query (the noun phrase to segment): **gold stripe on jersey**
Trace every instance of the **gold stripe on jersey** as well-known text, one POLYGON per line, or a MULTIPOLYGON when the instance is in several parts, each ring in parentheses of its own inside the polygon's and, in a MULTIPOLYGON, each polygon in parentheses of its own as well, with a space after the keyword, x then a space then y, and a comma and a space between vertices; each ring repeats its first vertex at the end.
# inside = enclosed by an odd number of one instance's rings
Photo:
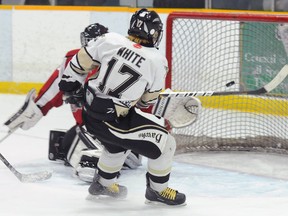
POLYGON ((146 92, 144 93, 139 101, 141 106, 141 104, 146 105, 150 103, 148 102, 156 101, 158 97, 161 90, 154 92, 146 92))
POLYGON ((70 65, 73 70, 74 71, 79 74, 86 74, 97 67, 99 67, 100 64, 94 61, 93 61, 92 57, 88 54, 85 48, 81 48, 77 54, 77 62, 79 66, 79 68, 74 64, 70 64, 70 65))
MULTIPOLYGON (((128 113, 130 108, 126 107, 127 106, 122 106, 119 104, 114 103, 115 109, 116 109, 117 117, 123 116, 124 118, 128 113)), ((133 106, 138 102, 136 101, 131 101, 130 104, 132 106, 133 106)))
POLYGON ((149 124, 144 125, 140 125, 133 128, 127 129, 123 129, 116 127, 109 123, 104 121, 103 123, 105 124, 111 129, 115 131, 123 134, 137 132, 135 131, 140 131, 146 129, 154 129, 159 130, 166 134, 168 133, 167 130, 162 127, 162 126, 156 124, 158 123, 147 125, 149 124))

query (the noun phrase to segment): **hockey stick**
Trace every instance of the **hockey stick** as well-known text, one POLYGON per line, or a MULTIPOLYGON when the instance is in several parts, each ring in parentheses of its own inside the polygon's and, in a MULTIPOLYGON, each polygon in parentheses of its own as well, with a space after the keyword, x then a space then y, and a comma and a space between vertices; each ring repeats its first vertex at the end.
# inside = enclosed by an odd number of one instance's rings
POLYGON ((274 89, 287 77, 288 73, 288 66, 287 64, 283 66, 283 67, 276 76, 275 76, 273 80, 272 80, 264 86, 256 90, 244 91, 229 91, 231 92, 222 91, 224 92, 207 91, 184 92, 164 92, 160 93, 160 96, 165 97, 181 97, 200 96, 208 96, 237 95, 253 95, 264 94, 270 92, 274 89))
MULTIPOLYGON (((13 133, 22 125, 20 124, 16 126, 11 129, 9 129, 6 133, 6 135, 3 135, 5 136, 0 139, 0 143, 1 143, 13 133)), ((6 124, 10 119, 3 124, 6 125, 6 124)))
MULTIPOLYGON (((40 181, 48 179, 52 176, 52 172, 44 171, 35 173, 27 174, 23 174, 16 170, 2 154, 0 152, 0 159, 11 171, 20 181, 24 183, 29 182, 33 182, 40 181)), ((20 127, 18 126, 14 128, 12 129, 14 130, 9 130, 5 136, 0 140, 0 144, 3 141, 13 133, 20 127)))
POLYGON ((0 143, 1 143, 15 131, 9 130, 5 136, 0 139, 0 143))
MULTIPOLYGON (((34 173, 28 174, 23 174, 17 171, 1 153, 0 154, 0 159, 11 171, 21 182, 33 182, 40 181, 48 179, 52 176, 52 172, 45 171, 41 172, 34 173)), ((3 141, 13 133, 15 132, 18 127, 16 127, 12 130, 9 130, 5 136, 0 140, 0 144, 3 141)))
MULTIPOLYGON (((45 171, 41 172, 34 173, 28 174, 23 174, 16 170, 2 154, 0 152, 0 159, 11 171, 20 181, 24 183, 40 181, 48 179, 52 176, 52 172, 45 171)), ((9 130, 5 136, 0 140, 0 144, 3 141, 13 133, 20 127, 18 126, 14 128, 12 129, 14 130, 9 130)))
POLYGON ((51 172, 45 171, 35 173, 27 174, 23 174, 17 171, 1 153, 0 154, 0 159, 11 171, 20 181, 24 183, 28 183, 45 180, 50 178, 52 175, 52 173, 51 172))

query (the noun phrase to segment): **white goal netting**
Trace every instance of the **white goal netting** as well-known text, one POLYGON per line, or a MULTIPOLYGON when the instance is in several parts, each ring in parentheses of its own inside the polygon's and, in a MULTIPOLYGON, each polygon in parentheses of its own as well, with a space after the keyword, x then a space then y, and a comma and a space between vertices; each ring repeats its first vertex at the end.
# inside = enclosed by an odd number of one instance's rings
MULTIPOLYGON (((179 91, 239 91, 259 89, 272 80, 287 62, 287 53, 285 48, 288 41, 288 16, 266 15, 258 14, 191 12, 193 13, 173 13, 169 15, 167 25, 167 54, 170 70, 167 79, 166 87, 179 91)), ((178 152, 208 150, 229 150, 268 151, 284 153, 288 153, 288 79, 285 79, 278 87, 268 94, 256 96, 240 95, 200 97, 203 107, 199 120, 191 126, 179 129, 173 129, 172 132, 177 140, 178 152)))

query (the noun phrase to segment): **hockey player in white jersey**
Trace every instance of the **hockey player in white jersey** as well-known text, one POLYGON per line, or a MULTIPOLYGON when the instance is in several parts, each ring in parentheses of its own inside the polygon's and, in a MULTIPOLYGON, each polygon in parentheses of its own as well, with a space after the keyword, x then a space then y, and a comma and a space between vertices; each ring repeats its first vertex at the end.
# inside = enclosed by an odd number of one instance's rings
POLYGON ((60 88, 68 98, 77 94, 88 72, 95 67, 101 66, 97 79, 91 79, 85 87, 85 98, 83 114, 83 121, 88 131, 96 136, 105 147, 99 159, 98 166, 98 171, 89 189, 90 195, 95 196, 107 195, 117 198, 124 198, 127 194, 127 188, 118 184, 116 177, 130 151, 132 150, 148 158, 146 178, 147 182, 145 195, 147 203, 158 203, 177 206, 185 204, 186 196, 174 189, 168 187, 168 183, 172 166, 172 162, 176 147, 175 139, 159 122, 158 118, 151 114, 143 114, 138 108, 150 106, 155 103, 163 87, 167 71, 167 59, 161 55, 157 48, 161 40, 163 25, 159 16, 156 12, 142 9, 134 13, 131 19, 127 37, 114 33, 108 33, 91 41, 75 55, 66 69, 59 84, 60 88))
MULTIPOLYGON (((71 110, 77 124, 67 131, 61 130, 50 130, 49 151, 49 160, 61 160, 65 161, 65 165, 70 165, 74 168, 76 176, 85 181, 92 182, 94 173, 97 166, 98 159, 103 147, 99 141, 93 136, 85 131, 85 128, 82 127, 82 107, 81 103, 82 97, 78 97, 79 101, 74 98, 75 103, 71 105, 71 110)), ((58 85, 63 72, 69 63, 71 59, 80 49, 75 49, 67 52, 61 64, 51 75, 41 88, 37 96, 35 89, 32 89, 27 96, 24 106, 4 124, 9 127, 10 131, 13 131, 19 127, 25 130, 27 130, 37 124, 40 119, 48 114, 50 110, 63 105, 63 92, 60 90, 58 85)), ((80 38, 82 47, 85 47, 89 41, 99 36, 108 32, 108 28, 98 23, 94 23, 87 26, 80 34, 80 38)), ((137 154, 131 153, 125 162, 125 168, 138 168, 141 164, 141 157, 137 154)), ((90 71, 88 77, 97 74, 97 68, 94 70, 90 71)))

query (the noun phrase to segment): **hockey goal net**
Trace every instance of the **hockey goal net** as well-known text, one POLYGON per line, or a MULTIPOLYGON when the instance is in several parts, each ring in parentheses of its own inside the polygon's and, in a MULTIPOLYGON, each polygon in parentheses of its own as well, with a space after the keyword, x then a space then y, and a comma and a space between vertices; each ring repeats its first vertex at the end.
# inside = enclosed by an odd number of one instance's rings
MULTIPOLYGON (((169 14, 167 21, 166 53, 170 69, 166 82, 166 87, 179 91, 235 91, 254 90, 262 87, 274 78, 281 69, 287 62, 288 26, 288 16, 271 14, 271 15, 239 13, 186 12, 169 14)), ((198 121, 188 127, 171 130, 177 139, 178 152, 209 150, 240 150, 288 153, 288 79, 285 79, 278 87, 268 94, 251 96, 247 95, 238 95, 203 97, 199 97, 202 103, 203 108, 198 121)))

